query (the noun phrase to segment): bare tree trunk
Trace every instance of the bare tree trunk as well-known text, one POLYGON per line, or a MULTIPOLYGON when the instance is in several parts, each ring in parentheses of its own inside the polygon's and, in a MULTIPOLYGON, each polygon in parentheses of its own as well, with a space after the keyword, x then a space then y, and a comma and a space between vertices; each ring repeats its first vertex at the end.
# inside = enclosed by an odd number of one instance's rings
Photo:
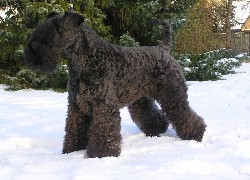
POLYGON ((226 45, 227 49, 233 49, 233 41, 231 27, 231 20, 233 7, 232 6, 232 0, 228 0, 227 3, 227 9, 226 24, 226 45))

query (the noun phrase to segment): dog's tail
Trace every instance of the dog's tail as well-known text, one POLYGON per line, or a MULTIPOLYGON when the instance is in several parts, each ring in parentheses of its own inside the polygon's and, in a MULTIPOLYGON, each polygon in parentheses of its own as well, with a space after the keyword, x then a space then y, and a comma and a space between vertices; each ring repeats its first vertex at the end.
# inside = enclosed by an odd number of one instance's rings
POLYGON ((165 49, 165 50, 169 52, 171 49, 172 43, 172 39, 171 28, 168 21, 164 20, 156 19, 152 19, 150 22, 151 25, 161 25, 163 29, 164 33, 164 37, 163 38, 161 42, 160 40, 159 46, 165 49))

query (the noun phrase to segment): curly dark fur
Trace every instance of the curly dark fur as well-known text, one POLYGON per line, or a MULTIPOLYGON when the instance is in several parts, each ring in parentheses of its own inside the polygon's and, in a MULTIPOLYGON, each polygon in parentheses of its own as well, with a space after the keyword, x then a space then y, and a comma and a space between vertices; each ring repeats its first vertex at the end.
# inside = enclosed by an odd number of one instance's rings
POLYGON ((175 60, 169 53, 171 38, 169 28, 165 30, 166 37, 161 46, 143 47, 123 47, 109 43, 101 39, 87 24, 83 22, 83 17, 75 13, 66 13, 64 16, 54 15, 42 23, 34 30, 25 50, 25 64, 32 69, 49 73, 53 71, 60 59, 60 55, 63 51, 68 59, 69 75, 68 91, 69 95, 68 100, 69 104, 65 130, 66 132, 63 149, 63 153, 68 153, 79 150, 87 149, 87 156, 92 157, 119 156, 121 151, 120 116, 119 109, 125 106, 128 106, 132 119, 147 136, 156 136, 166 131, 170 122, 176 130, 181 139, 193 139, 201 142, 206 126, 202 118, 191 109, 187 100, 187 86, 183 75, 175 60), (156 106, 155 100, 161 105, 162 111, 156 106))

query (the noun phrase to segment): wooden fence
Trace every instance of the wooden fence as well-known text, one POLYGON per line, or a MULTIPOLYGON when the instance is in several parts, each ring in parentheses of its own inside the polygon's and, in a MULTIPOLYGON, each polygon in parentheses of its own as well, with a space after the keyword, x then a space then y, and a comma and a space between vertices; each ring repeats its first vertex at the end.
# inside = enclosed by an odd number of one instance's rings
POLYGON ((234 41, 234 48, 237 53, 239 53, 250 52, 250 32, 236 32, 233 37, 234 41))

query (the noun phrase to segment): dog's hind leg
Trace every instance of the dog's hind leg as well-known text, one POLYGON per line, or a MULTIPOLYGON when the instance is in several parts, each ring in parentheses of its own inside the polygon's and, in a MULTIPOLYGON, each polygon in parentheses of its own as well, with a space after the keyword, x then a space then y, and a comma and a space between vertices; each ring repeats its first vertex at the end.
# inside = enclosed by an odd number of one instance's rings
POLYGON ((160 104, 162 108, 163 112, 165 112, 167 117, 181 139, 201 141, 206 128, 206 125, 202 117, 198 116, 191 108, 188 101, 187 87, 184 76, 174 60, 168 64, 168 67, 165 67, 166 76, 162 78, 161 85, 158 84, 159 89, 157 91, 156 99, 160 104))
POLYGON ((159 136, 160 133, 164 133, 167 129, 169 124, 164 114, 156 105, 154 100, 148 97, 142 97, 129 106, 128 108, 131 115, 132 119, 139 128, 148 136, 159 136))

